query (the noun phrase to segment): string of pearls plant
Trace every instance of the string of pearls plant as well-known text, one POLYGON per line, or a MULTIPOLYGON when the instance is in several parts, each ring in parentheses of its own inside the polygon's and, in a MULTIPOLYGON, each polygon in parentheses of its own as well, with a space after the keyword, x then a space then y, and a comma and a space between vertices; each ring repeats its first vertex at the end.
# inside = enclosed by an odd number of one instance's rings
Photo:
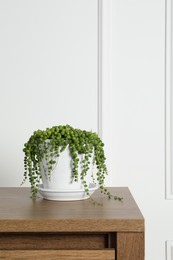
MULTIPOLYGON (((90 196, 88 186, 85 179, 90 166, 92 154, 93 158, 92 164, 96 165, 97 170, 96 174, 96 178, 102 194, 103 193, 109 197, 107 198, 113 198, 116 200, 123 200, 120 197, 112 195, 107 189, 104 184, 105 178, 107 174, 107 168, 105 162, 106 160, 103 148, 104 144, 95 132, 76 129, 69 125, 60 125, 58 126, 54 126, 45 130, 39 130, 35 131, 28 141, 24 145, 24 178, 22 184, 29 178, 31 186, 31 192, 33 200, 37 197, 38 188, 41 181, 41 173, 40 164, 44 158, 46 158, 49 178, 51 178, 51 173, 57 161, 56 159, 60 156, 60 153, 64 151, 68 145, 69 146, 71 155, 72 163, 72 181, 77 182, 80 177, 86 194, 90 196), (82 171, 78 173, 79 155, 83 154, 82 167, 82 171)), ((95 179, 93 175, 93 183, 95 183, 95 179)))

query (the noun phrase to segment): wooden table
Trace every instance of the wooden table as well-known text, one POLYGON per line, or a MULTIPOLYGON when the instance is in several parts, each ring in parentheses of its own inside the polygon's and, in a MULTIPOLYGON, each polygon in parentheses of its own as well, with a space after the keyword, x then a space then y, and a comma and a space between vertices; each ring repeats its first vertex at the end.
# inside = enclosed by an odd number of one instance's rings
POLYGON ((0 259, 43 259, 48 259, 71 260, 114 260, 144 260, 144 219, 131 194, 128 188, 108 188, 112 193, 124 197, 123 202, 111 200, 100 194, 99 190, 93 195, 97 200, 103 202, 102 206, 92 204, 90 200, 86 200, 74 202, 64 202, 48 201, 40 198, 34 202, 30 197, 30 188, 0 188, 0 259))

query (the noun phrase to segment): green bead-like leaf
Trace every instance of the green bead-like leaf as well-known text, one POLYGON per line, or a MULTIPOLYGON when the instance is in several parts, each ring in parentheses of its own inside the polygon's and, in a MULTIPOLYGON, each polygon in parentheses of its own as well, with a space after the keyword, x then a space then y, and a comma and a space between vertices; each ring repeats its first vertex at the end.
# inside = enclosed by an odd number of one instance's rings
MULTIPOLYGON (((44 158, 47 163, 47 170, 50 179, 51 177, 51 173, 56 164, 56 161, 61 154, 66 148, 68 145, 70 150, 72 159, 73 174, 72 179, 77 182, 80 178, 83 182, 84 189, 87 195, 89 195, 89 190, 85 178, 87 174, 91 164, 91 159, 93 154, 92 165, 96 165, 97 171, 97 179, 101 188, 101 192, 105 193, 109 197, 113 197, 104 187, 104 183, 105 175, 108 174, 105 162, 106 160, 103 147, 105 147, 103 143, 96 133, 89 131, 78 129, 76 129, 69 125, 60 125, 58 126, 54 126, 45 130, 40 130, 34 131, 33 135, 29 139, 24 145, 23 151, 25 155, 24 158, 24 183, 28 177, 31 184, 31 190, 33 200, 37 197, 37 192, 39 184, 41 180, 41 173, 40 164, 44 158), (83 170, 79 173, 79 163, 83 164, 81 165, 83 170), (83 159, 81 163, 78 156, 83 155, 83 159)), ((121 198, 114 196, 114 199, 118 199, 121 200, 121 198)), ((94 182, 95 178, 92 176, 94 182)))

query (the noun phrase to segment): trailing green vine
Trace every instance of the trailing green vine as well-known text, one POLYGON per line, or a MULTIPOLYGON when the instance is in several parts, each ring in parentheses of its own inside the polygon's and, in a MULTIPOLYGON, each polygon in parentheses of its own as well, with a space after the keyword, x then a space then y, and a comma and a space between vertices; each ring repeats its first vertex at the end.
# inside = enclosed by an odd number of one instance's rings
MULTIPOLYGON (((108 198, 113 198, 116 200, 123 200, 120 197, 112 195, 107 189, 104 184, 105 178, 107 174, 107 168, 105 162, 106 160, 103 147, 104 145, 103 143, 96 133, 79 129, 75 129, 69 125, 60 125, 58 126, 54 126, 45 130, 39 130, 35 131, 28 141, 28 142, 24 144, 24 176, 23 183, 29 178, 31 186, 31 192, 33 200, 37 197, 38 188, 41 181, 41 173, 40 164, 45 158, 47 163, 46 165, 49 178, 51 178, 51 174, 52 170, 56 167, 57 159, 64 150, 65 150, 68 145, 70 150, 72 161, 72 180, 77 182, 80 177, 86 194, 90 197, 89 189, 85 177, 90 167, 91 161, 91 157, 93 156, 92 163, 97 167, 96 177, 97 181, 102 193, 108 196, 108 198), (79 157, 82 153, 83 156, 81 172, 78 172, 79 161, 79 157)), ((93 177, 93 183, 95 183, 94 175, 93 177)), ((94 204, 96 202, 93 200, 94 204)))

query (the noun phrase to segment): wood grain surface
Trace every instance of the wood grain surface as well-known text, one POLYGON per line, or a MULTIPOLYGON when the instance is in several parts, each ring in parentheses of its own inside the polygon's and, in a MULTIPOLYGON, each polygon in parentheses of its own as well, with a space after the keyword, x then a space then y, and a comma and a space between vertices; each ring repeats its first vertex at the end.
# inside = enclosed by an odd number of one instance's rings
POLYGON ((123 233, 117 233, 117 246, 116 250, 117 256, 117 260, 144 260, 144 233, 129 233, 125 232, 123 233))
POLYGON ((64 260, 90 260, 88 259, 95 260, 115 260, 115 251, 112 249, 109 249, 105 250, 11 250, 1 251, 0 249, 0 259, 8 259, 6 260, 13 259, 27 259, 29 260, 34 258, 35 259, 42 259, 51 260, 55 259, 64 260))
POLYGON ((81 201, 69 202, 65 202, 47 201, 40 197, 37 201, 30 199, 30 188, 0 188, 0 259, 39 259, 82 260, 86 260, 90 259, 95 260, 144 260, 144 219, 128 188, 123 188, 109 188, 110 192, 124 198, 122 202, 111 200, 104 196, 98 191, 94 193, 94 198, 100 202, 102 202, 102 206, 97 205, 93 205, 90 199, 81 201))
MULTIPOLYGON (((0 233, 0 250, 24 250, 39 249, 61 249, 100 249, 109 248, 109 235, 107 234, 83 234, 77 233, 79 234, 73 233, 68 234, 50 233, 0 233)), ((115 236, 114 239, 115 241, 115 236)))
POLYGON ((99 190, 94 193, 93 197, 104 205, 101 206, 97 205, 93 205, 90 199, 81 201, 69 202, 48 201, 40 197, 40 198, 34 201, 30 198, 30 188, 0 188, 0 232, 128 232, 126 231, 140 232, 144 231, 144 219, 141 213, 128 188, 124 187, 117 188, 109 188, 109 191, 113 194, 124 197, 122 202, 111 200, 99 193, 99 190))

